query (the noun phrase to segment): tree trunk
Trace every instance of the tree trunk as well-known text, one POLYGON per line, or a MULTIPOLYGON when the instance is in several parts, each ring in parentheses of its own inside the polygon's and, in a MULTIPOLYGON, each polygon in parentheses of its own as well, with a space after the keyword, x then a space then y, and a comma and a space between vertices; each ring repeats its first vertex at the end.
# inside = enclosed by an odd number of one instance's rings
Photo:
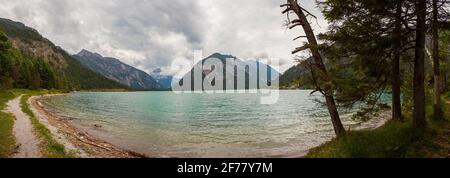
POLYGON ((345 134, 345 130, 341 121, 340 118, 334 98, 331 94, 331 96, 327 94, 326 93, 325 99, 326 97, 326 102, 331 119, 335 133, 338 136, 345 134))
POLYGON ((439 120, 443 118, 442 114, 441 99, 441 90, 442 92, 441 81, 440 61, 439 54, 439 48, 438 21, 438 7, 437 2, 439 0, 433 0, 433 7, 432 28, 432 37, 433 47, 432 52, 434 67, 434 95, 435 93, 434 102, 434 119, 439 120))
POLYGON ((444 56, 446 57, 441 58, 442 61, 445 65, 446 66, 442 68, 441 73, 441 93, 444 93, 448 91, 448 74, 450 62, 449 59, 450 58, 449 55, 444 56))
POLYGON ((418 0, 416 6, 417 23, 416 34, 415 58, 414 61, 414 83, 413 81, 414 89, 414 114, 413 119, 414 127, 419 128, 425 128, 426 124, 425 113, 425 99, 424 76, 424 71, 425 49, 425 43, 426 21, 426 0, 418 0))
POLYGON ((401 19, 402 11, 402 7, 401 3, 399 3, 397 9, 395 29, 394 40, 395 40, 394 49, 395 51, 393 60, 392 65, 392 119, 397 120, 402 120, 401 99, 401 87, 400 68, 401 46, 402 44, 401 39, 402 41, 401 28, 402 24, 401 19))
POLYGON ((450 66, 450 56, 448 55, 447 55, 443 58, 441 58, 442 61, 445 65, 446 66, 442 68, 441 73, 441 84, 442 82, 441 89, 442 89, 441 92, 444 93, 448 91, 449 91, 448 84, 448 73, 450 66))
MULTIPOLYGON (((297 0, 288 0, 291 10, 295 12, 299 19, 304 30, 307 39, 310 46, 310 49, 314 58, 315 65, 316 65, 322 75, 319 76, 324 76, 329 77, 324 63, 321 54, 319 53, 317 40, 310 24, 307 19, 305 14, 300 6, 297 2, 297 0)), ((336 135, 339 136, 345 134, 345 130, 342 123, 338 112, 336 103, 334 97, 333 89, 326 86, 323 90, 326 100, 326 102, 331 119, 336 135)), ((329 81, 321 81, 324 82, 330 82, 328 77, 327 80, 329 81)))
MULTIPOLYGON (((441 94, 444 93, 448 90, 447 81, 447 69, 444 68, 441 72, 441 94)), ((448 61, 446 64, 447 67, 448 63, 448 61)))

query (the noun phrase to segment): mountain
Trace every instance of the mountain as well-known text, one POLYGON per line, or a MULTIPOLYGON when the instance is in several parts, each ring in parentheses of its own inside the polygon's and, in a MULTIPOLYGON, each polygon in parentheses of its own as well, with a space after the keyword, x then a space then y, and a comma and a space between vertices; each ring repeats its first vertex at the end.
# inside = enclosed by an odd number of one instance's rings
POLYGON ((101 75, 96 73, 85 67, 61 48, 56 46, 50 41, 42 36, 36 30, 26 26, 24 24, 7 19, 0 18, 0 38, 1 48, 0 56, 1 60, 0 75, 0 80, 1 88, 29 88, 34 89, 43 88, 52 89, 50 88, 61 89, 75 90, 94 89, 127 89, 127 87, 116 82, 106 78, 101 75))
MULTIPOLYGON (((315 88, 312 80, 311 72, 307 67, 302 64, 299 64, 292 67, 285 72, 280 76, 280 88, 285 89, 313 89, 315 88)), ((311 57, 302 62, 309 63, 314 63, 314 61, 313 57, 311 57)), ((323 58, 324 62, 327 63, 330 61, 326 58, 323 58)), ((321 53, 323 57, 326 54, 322 53, 321 53)))
POLYGON ((154 70, 150 73, 150 77, 151 76, 160 84, 161 88, 161 89, 165 90, 171 89, 171 84, 174 77, 170 75, 164 75, 162 74, 162 70, 159 68, 158 68, 154 70))
POLYGON ((158 90, 162 88, 155 79, 145 72, 124 63, 117 59, 108 57, 104 57, 99 54, 90 52, 91 51, 83 50, 77 54, 73 56, 76 59, 82 64, 88 68, 104 76, 109 79, 113 80, 129 87, 134 90, 158 90))
MULTIPOLYGON (((230 55, 224 55, 219 53, 215 53, 210 56, 197 63, 178 83, 183 84, 185 80, 191 80, 191 90, 207 90, 202 86, 198 87, 194 86, 194 77, 196 69, 199 71, 202 71, 202 81, 211 81, 212 85, 215 85, 216 81, 214 78, 209 78, 212 71, 217 69, 207 70, 202 68, 202 64, 205 64, 206 61, 211 62, 210 58, 211 59, 218 59, 222 66, 224 67, 223 72, 223 90, 228 89, 224 86, 230 85, 233 86, 234 84, 234 89, 251 89, 264 88, 263 82, 267 82, 267 85, 271 86, 272 81, 278 80, 279 76, 280 76, 279 72, 274 69, 270 66, 260 62, 256 61, 245 61, 241 60, 234 56, 230 55), (245 86, 238 86, 237 82, 236 82, 238 78, 237 73, 245 73, 245 86), (259 75, 257 71, 261 68, 262 70, 263 68, 267 69, 267 75, 259 75), (227 60, 233 60, 229 62, 234 62, 234 66, 227 66, 227 60), (254 77, 258 81, 251 81, 249 80, 254 77), (227 78, 226 76, 234 76, 234 79, 227 78), (235 80, 235 83, 231 83, 235 80), (253 83, 254 85, 249 84, 253 83)), ((215 65, 213 66, 218 66, 219 64, 215 65)))

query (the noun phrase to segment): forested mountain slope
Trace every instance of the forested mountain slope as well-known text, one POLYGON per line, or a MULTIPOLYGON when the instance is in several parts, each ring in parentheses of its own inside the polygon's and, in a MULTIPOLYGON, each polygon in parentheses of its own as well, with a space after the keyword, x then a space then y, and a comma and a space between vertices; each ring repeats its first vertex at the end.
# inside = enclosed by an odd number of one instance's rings
POLYGON ((49 89, 53 88, 58 89, 81 90, 90 89, 99 89, 128 88, 120 84, 92 71, 81 64, 62 49, 56 46, 50 41, 42 36, 35 30, 24 25, 24 24, 7 19, 0 18, 0 88, 28 88, 33 89, 42 88, 49 89))

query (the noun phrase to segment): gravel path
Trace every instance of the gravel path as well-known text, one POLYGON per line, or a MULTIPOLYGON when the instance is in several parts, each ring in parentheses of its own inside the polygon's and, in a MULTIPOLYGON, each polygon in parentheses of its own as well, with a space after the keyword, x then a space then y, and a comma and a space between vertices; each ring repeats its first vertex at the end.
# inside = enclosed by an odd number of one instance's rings
POLYGON ((39 140, 35 134, 33 128, 31 121, 27 114, 22 111, 20 105, 20 100, 22 96, 21 96, 9 101, 7 104, 7 112, 14 115, 15 119, 13 130, 14 134, 16 138, 16 141, 19 146, 16 154, 13 155, 14 158, 38 158, 42 157, 39 148, 39 140))

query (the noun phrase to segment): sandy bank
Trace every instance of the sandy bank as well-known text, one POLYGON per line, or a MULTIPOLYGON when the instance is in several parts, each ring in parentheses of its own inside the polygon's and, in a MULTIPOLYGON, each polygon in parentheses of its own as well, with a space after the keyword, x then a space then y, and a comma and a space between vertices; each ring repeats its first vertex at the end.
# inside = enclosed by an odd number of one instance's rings
POLYGON ((42 124, 44 124, 51 132, 56 140, 60 143, 65 145, 66 149, 77 154, 78 157, 87 158, 139 158, 146 157, 145 155, 123 149, 102 140, 100 140, 77 128, 71 123, 70 119, 59 116, 45 109, 41 103, 41 100, 47 97, 55 96, 53 95, 46 95, 44 96, 35 96, 30 98, 29 103, 31 108, 42 124))

